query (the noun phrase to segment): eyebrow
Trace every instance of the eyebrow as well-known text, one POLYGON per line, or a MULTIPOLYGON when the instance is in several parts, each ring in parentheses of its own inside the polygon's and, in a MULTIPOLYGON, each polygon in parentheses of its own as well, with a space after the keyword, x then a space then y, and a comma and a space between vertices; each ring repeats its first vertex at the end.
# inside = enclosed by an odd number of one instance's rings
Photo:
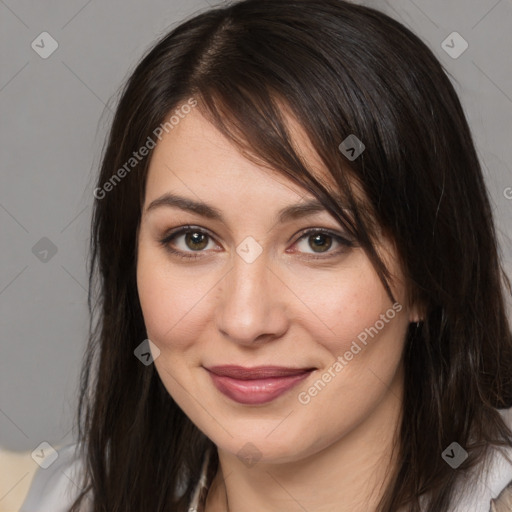
MULTIPOLYGON (((225 222, 220 210, 206 203, 197 201, 181 196, 169 193, 167 193, 149 203, 145 211, 147 213, 161 207, 174 207, 197 214, 210 219, 225 222)), ((307 201, 285 207, 278 212, 278 221, 283 223, 317 213, 327 211, 324 205, 316 199, 312 199, 307 201)))

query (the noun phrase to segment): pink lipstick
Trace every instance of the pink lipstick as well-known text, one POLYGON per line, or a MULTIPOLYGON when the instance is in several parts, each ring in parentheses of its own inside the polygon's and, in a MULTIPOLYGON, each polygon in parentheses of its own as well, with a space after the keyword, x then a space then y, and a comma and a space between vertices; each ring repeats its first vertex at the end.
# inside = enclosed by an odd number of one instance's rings
POLYGON ((213 366, 206 369, 209 373, 216 388, 225 395, 237 402, 249 405, 263 404, 272 401, 308 377, 316 368, 295 368, 271 366, 263 366, 248 368, 232 365, 213 366))

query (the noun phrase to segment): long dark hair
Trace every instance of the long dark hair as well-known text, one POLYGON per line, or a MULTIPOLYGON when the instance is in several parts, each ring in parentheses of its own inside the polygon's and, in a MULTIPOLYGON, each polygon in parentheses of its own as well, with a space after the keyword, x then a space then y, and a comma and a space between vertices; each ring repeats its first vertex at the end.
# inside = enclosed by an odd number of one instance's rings
POLYGON ((157 139, 158 129, 179 106, 190 101, 250 159, 282 173, 312 193, 347 227, 365 250, 390 294, 390 276, 375 247, 379 229, 391 236, 407 280, 411 302, 422 305, 423 321, 409 328, 404 351, 405 382, 396 471, 382 498, 379 511, 394 512, 404 505, 409 510, 435 512, 447 510, 453 500, 454 488, 474 465, 487 462, 492 446, 512 446, 512 436, 497 409, 512 407, 512 339, 504 299, 505 287, 510 294, 510 284, 501 267, 489 200, 469 128, 455 90, 439 62, 425 44, 402 25, 378 11, 339 0, 246 0, 199 14, 165 35, 143 58, 124 86, 103 155, 92 219, 89 306, 91 314, 90 339, 83 364, 77 426, 81 456, 85 462, 83 492, 71 509, 75 512, 87 491, 95 512, 156 511, 185 512, 199 476, 202 456, 213 444, 182 412, 162 384, 153 364, 145 367, 134 355, 135 348, 147 337, 136 287, 136 246, 150 153, 134 165, 126 166, 135 151, 157 139), (291 113, 304 129, 338 187, 333 192, 309 170, 294 146, 284 111, 291 113), (452 469, 440 455, 455 440, 470 454, 458 469, 452 469), (339 150, 339 144, 353 134, 365 144, 365 150, 355 161, 339 150))

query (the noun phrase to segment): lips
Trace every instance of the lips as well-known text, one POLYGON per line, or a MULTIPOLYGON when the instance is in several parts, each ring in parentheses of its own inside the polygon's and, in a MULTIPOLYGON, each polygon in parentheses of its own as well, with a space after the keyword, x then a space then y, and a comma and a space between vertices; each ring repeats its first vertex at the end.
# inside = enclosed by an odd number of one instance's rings
POLYGON ((248 368, 231 365, 225 365, 206 368, 216 388, 225 395, 235 401, 243 404, 254 405, 270 402, 283 394, 305 379, 313 372, 316 368, 296 368, 272 366, 263 366, 248 368))
POLYGON ((278 377, 287 377, 302 374, 313 369, 314 368, 295 368, 272 366, 262 366, 250 368, 232 365, 226 365, 222 366, 214 366, 207 369, 216 375, 230 377, 235 379, 244 380, 260 379, 278 377))

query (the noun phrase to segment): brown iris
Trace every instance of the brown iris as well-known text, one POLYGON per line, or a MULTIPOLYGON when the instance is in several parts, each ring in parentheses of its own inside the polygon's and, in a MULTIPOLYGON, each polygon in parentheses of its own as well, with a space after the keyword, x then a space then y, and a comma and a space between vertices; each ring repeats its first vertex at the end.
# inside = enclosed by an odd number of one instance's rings
POLYGON ((319 233, 309 237, 309 244, 311 248, 317 252, 324 252, 328 250, 332 245, 332 237, 328 235, 319 233))
POLYGON ((202 250, 207 246, 208 242, 208 235, 203 233, 197 232, 188 232, 185 236, 185 241, 188 247, 193 250, 202 250))

